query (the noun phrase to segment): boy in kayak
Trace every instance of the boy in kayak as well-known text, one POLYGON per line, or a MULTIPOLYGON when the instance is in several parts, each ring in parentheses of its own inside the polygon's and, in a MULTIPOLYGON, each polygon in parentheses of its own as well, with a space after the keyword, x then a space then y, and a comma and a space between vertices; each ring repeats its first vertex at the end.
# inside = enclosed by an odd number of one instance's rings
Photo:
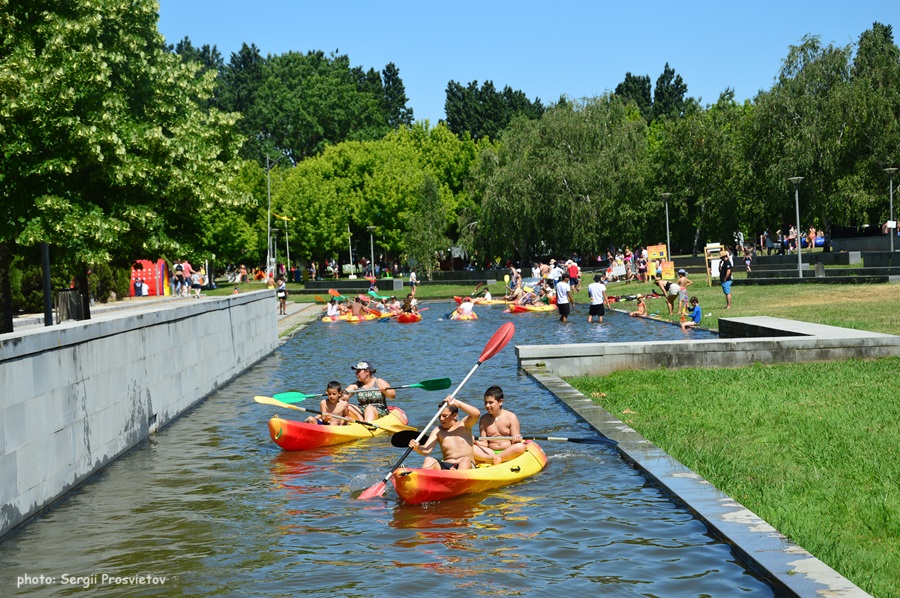
POLYGON ((341 384, 336 381, 332 381, 327 384, 326 391, 326 398, 320 402, 320 408, 321 414, 317 416, 311 416, 306 419, 306 423, 310 423, 324 425, 345 425, 347 422, 343 420, 330 417, 334 415, 351 418, 349 401, 350 395, 347 391, 343 390, 341 384))
POLYGON ((419 454, 426 456, 422 466, 423 469, 441 469, 445 470, 458 469, 470 469, 474 467, 474 441, 472 429, 479 421, 480 412, 477 408, 449 396, 444 399, 446 404, 440 415, 440 425, 433 430, 425 443, 421 445, 414 439, 410 441, 409 447, 419 454), (437 444, 440 444, 444 460, 437 460, 429 455, 437 444), (458 417, 460 408, 468 415, 460 422, 458 417))
POLYGON ((488 388, 484 395, 484 403, 486 412, 479 420, 479 438, 476 442, 474 448, 476 462, 491 463, 495 465, 512 459, 525 452, 526 446, 522 441, 519 422, 517 417, 514 413, 503 408, 504 395, 502 389, 496 385, 488 388), (493 436, 512 437, 512 440, 506 439, 491 440, 493 436))

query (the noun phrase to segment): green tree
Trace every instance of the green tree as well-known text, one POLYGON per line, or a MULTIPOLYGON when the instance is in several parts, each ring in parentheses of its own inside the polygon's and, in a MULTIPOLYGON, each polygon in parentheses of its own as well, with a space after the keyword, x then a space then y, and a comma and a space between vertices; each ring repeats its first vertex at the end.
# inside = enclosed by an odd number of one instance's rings
POLYGON ((675 71, 666 63, 663 71, 656 81, 654 92, 652 110, 653 119, 675 118, 683 114, 687 90, 687 86, 680 75, 676 75, 675 71))
POLYGON ((523 264, 533 257, 574 251, 584 255, 596 253, 610 243, 635 243, 644 224, 641 206, 648 180, 647 129, 643 119, 631 117, 627 106, 615 95, 558 105, 546 112, 540 120, 516 119, 506 131, 499 149, 485 148, 475 171, 472 194, 482 197, 476 244, 490 256, 516 255, 523 264))
POLYGON ((403 83, 399 74, 399 70, 392 61, 382 70, 383 104, 383 109, 386 115, 388 126, 393 129, 403 126, 410 126, 413 122, 413 109, 407 106, 408 100, 403 83))
POLYGON ((446 210, 437 181, 430 173, 426 173, 423 179, 415 209, 409 220, 406 244, 409 257, 411 261, 419 264, 427 279, 431 279, 440 255, 444 253, 451 244, 444 234, 447 218, 446 210))
POLYGON ((502 131, 515 117, 520 115, 532 119, 539 118, 545 110, 539 98, 529 101, 523 92, 514 90, 507 86, 501 93, 497 91, 492 81, 487 81, 479 88, 477 81, 473 81, 465 87, 451 79, 446 89, 445 109, 447 126, 458 136, 469 134, 475 141, 484 138, 497 139, 502 131))
POLYGON ((0 172, 0 332, 12 331, 9 271, 13 245, 32 246, 44 241, 54 244, 55 255, 66 254, 79 263, 98 264, 176 249, 197 239, 189 215, 226 199, 233 168, 229 163, 240 143, 233 133, 234 116, 204 107, 212 92, 214 73, 195 78, 198 67, 167 52, 157 28, 157 8, 154 0, 138 0, 125 4, 111 0, 86 0, 73 4, 47 6, 38 12, 30 2, 5 2, 0 13, 0 139, 5 155, 0 172))
POLYGON ((624 81, 616 86, 615 93, 625 102, 631 101, 637 106, 643 118, 649 122, 652 116, 652 111, 651 84, 649 75, 637 76, 627 71, 624 81))

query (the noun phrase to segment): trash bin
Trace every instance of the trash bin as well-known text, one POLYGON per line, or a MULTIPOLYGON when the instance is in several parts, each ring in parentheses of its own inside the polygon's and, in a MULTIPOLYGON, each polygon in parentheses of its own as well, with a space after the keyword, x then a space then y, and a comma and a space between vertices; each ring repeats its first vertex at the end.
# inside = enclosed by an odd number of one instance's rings
POLYGON ((818 261, 815 265, 815 277, 820 278, 824 278, 825 276, 824 268, 824 264, 818 261))

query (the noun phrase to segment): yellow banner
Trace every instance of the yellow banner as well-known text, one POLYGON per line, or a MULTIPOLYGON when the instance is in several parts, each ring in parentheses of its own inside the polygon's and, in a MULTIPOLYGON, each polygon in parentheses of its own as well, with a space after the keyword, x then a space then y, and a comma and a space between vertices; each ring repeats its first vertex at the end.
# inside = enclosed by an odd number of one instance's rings
POLYGON ((647 246, 648 258, 651 260, 656 259, 660 259, 664 261, 668 259, 667 253, 665 245, 657 245, 653 246, 647 246))
POLYGON ((662 269, 662 278, 666 280, 674 280, 676 279, 674 263, 673 261, 663 261, 661 265, 662 269))

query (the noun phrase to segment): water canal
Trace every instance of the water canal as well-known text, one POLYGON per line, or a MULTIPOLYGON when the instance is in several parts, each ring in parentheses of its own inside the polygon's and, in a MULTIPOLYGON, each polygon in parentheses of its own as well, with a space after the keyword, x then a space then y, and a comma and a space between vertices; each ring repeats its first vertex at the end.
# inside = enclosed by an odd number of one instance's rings
MULTIPOLYGON (((371 323, 357 325, 315 323, 273 354, 135 450, 111 465, 57 506, 0 543, 0 579, 4 595, 63 596, 87 592, 91 595, 287 596, 294 594, 333 596, 419 596, 460 590, 471 596, 545 596, 561 592, 596 596, 772 596, 772 587, 748 573, 729 548, 605 446, 543 442, 550 463, 544 471, 529 481, 491 493, 422 506, 400 505, 390 488, 383 500, 355 501, 351 494, 379 480, 402 453, 383 438, 303 453, 284 453, 269 440, 265 421, 279 410, 254 403, 251 397, 284 391, 319 392, 328 380, 353 381, 350 365, 363 358, 373 361, 382 377, 397 385, 448 376, 458 384, 475 364, 486 342, 502 323, 512 318, 518 328, 509 346, 482 365, 459 395, 478 406, 485 387, 499 383, 528 435, 586 436, 595 433, 555 398, 516 368, 513 344, 681 339, 681 329, 615 314, 589 327, 581 310, 564 326, 551 314, 502 315, 503 306, 481 307, 478 322, 438 321, 451 305, 434 303, 421 324, 371 323), (16 587, 17 577, 53 577, 54 584, 16 587), (104 582, 103 576, 150 576, 144 584, 104 582), (79 576, 85 578, 79 585, 62 583, 79 576)), ((420 426, 434 415, 443 392, 399 391, 396 402, 420 426)), ((419 465, 422 457, 412 454, 408 464, 419 465)))

